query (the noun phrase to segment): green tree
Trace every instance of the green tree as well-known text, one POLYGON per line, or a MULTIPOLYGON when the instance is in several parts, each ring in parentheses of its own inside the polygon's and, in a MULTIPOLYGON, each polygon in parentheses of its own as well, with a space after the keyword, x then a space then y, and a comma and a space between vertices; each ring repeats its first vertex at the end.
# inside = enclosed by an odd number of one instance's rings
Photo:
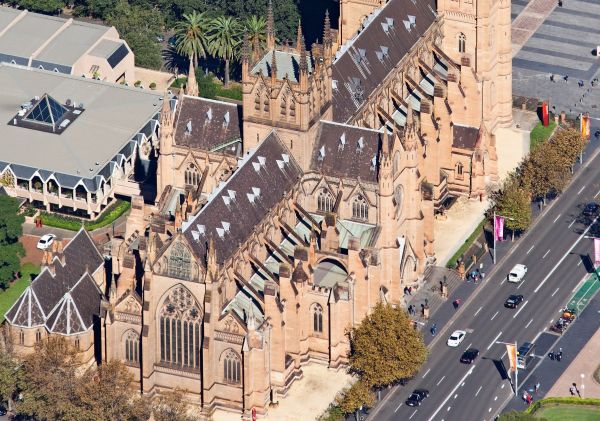
POLYGON ((504 181, 501 189, 492 193, 491 197, 493 205, 488 212, 488 217, 492 217, 494 212, 505 217, 505 227, 511 230, 514 238, 514 231, 521 232, 526 230, 531 223, 531 195, 529 191, 522 186, 515 173, 511 173, 504 181))
POLYGON ((173 391, 164 393, 157 397, 155 404, 153 406, 153 413, 155 421, 191 421, 195 419, 188 414, 188 405, 184 399, 184 392, 180 389, 176 389, 173 391))
POLYGON ((12 401, 17 389, 17 378, 19 366, 16 360, 8 352, 4 351, 0 351, 0 402, 9 402, 9 407, 12 407, 12 401))
POLYGON ((260 16, 252 15, 246 19, 244 26, 244 30, 248 37, 249 43, 253 51, 258 51, 265 46, 266 42, 266 20, 264 16, 260 16))
POLYGON ((225 64, 224 75, 224 86, 226 90, 229 86, 229 72, 230 62, 236 55, 238 46, 241 42, 241 29, 239 23, 234 18, 227 16, 221 16, 212 20, 209 24, 209 31, 208 40, 209 52, 214 56, 223 60, 225 64))
POLYGON ((561 130, 559 129, 547 145, 547 147, 555 149, 557 152, 559 157, 564 161, 563 165, 566 167, 570 167, 578 157, 579 157, 585 146, 585 142, 578 130, 574 129, 569 129, 561 130))
POLYGON ((18 214, 19 208, 18 202, 13 198, 6 196, 0 196, 0 287, 5 289, 14 278, 20 267, 20 258, 25 255, 25 251, 19 240, 22 234, 22 225, 24 222, 24 216, 18 214))
POLYGON ((209 19, 205 13, 198 13, 195 11, 191 13, 183 15, 183 20, 177 23, 175 27, 176 47, 178 53, 190 58, 194 63, 195 67, 198 68, 198 59, 206 57, 207 41, 207 33, 209 25, 209 19))
POLYGON ((500 415, 499 421, 548 421, 544 418, 541 418, 537 416, 523 412, 513 410, 513 411, 506 413, 500 415))
POLYGON ((61 10, 66 6, 66 2, 62 0, 17 0, 16 3, 19 7, 35 12, 54 15, 59 14, 61 10))
POLYGON ((344 391, 343 396, 338 403, 341 410, 346 414, 354 413, 364 407, 372 407, 375 402, 375 395, 369 386, 361 380, 359 380, 352 385, 351 387, 344 391))
POLYGON ((368 386, 381 387, 402 379, 412 377, 420 368, 427 358, 427 351, 421 333, 414 329, 406 312, 399 307, 395 308, 388 304, 378 303, 372 313, 365 318, 358 327, 353 329, 351 335, 351 346, 350 365, 352 370, 360 375, 368 386))
POLYGON ((564 157, 559 153, 558 149, 552 146, 550 141, 534 149, 521 165, 519 174, 522 180, 522 186, 531 192, 534 198, 542 199, 545 203, 546 196, 550 193, 561 193, 569 182, 571 174, 569 169, 570 165, 566 165, 564 157))

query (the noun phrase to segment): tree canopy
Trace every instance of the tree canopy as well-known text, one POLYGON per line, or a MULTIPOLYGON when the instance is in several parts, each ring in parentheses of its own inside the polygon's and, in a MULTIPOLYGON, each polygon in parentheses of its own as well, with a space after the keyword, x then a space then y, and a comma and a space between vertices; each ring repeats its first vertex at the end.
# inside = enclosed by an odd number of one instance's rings
POLYGON ((547 421, 546 419, 530 414, 513 410, 513 411, 505 413, 500 415, 499 421, 547 421))
POLYGON ((496 191, 491 194, 492 206, 487 215, 492 218, 492 212, 505 217, 505 227, 513 231, 522 232, 526 230, 531 223, 532 212, 531 209, 531 197, 529 191, 521 186, 516 173, 511 173, 504 181, 500 190, 496 191))
POLYGON ((363 381, 370 386, 379 387, 387 385, 402 379, 410 378, 417 372, 425 361, 427 356, 427 350, 424 344, 421 332, 414 329, 406 312, 399 307, 395 308, 388 304, 379 303, 357 328, 352 330, 350 364, 352 371, 360 374, 363 381))
POLYGON ((349 388, 344 391, 344 396, 338 402, 340 409, 346 414, 353 413, 364 407, 372 407, 375 401, 375 395, 367 384, 360 380, 356 382, 349 388))
POLYGON ((0 287, 5 289, 12 280, 20 268, 20 258, 25 255, 25 251, 19 240, 22 234, 22 225, 24 221, 24 216, 18 214, 19 206, 18 202, 13 198, 6 196, 0 196, 0 287))

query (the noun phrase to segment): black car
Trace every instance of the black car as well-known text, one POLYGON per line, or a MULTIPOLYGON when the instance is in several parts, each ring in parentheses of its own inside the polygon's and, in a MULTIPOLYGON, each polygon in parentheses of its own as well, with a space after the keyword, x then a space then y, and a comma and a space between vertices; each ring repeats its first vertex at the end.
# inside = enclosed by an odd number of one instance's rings
POLYGON ((468 348, 462 355, 460 359, 461 364, 462 363, 469 364, 473 363, 479 354, 479 350, 478 350, 474 348, 468 348))
POLYGON ((417 389, 412 392, 412 393, 408 398, 405 403, 409 406, 413 407, 416 406, 420 406, 424 399, 428 397, 429 395, 429 391, 424 389, 417 389))
POLYGON ((583 215, 586 216, 591 217, 595 217, 600 209, 600 205, 598 203, 594 202, 589 202, 591 203, 586 204, 583 211, 583 215))
POLYGON ((510 295, 506 300, 504 304, 505 307, 514 309, 518 307, 518 305, 522 302, 524 298, 523 295, 510 295))

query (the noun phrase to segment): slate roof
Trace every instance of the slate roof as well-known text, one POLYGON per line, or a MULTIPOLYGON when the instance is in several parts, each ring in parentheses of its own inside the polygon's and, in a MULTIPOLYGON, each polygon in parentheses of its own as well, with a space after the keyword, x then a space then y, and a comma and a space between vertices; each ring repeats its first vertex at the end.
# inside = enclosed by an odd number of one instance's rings
POLYGON ((436 0, 390 0, 383 8, 374 12, 369 18, 368 24, 354 39, 349 41, 342 47, 338 56, 334 62, 332 77, 336 84, 333 91, 333 120, 341 122, 347 122, 370 95, 418 41, 436 19, 436 0))
MULTIPOLYGON (((275 51, 275 57, 277 70, 276 77, 278 80, 282 80, 286 77, 293 82, 298 82, 299 78, 299 68, 300 56, 299 54, 285 51, 275 51)), ((269 50, 262 58, 251 70, 251 74, 256 75, 261 74, 266 77, 271 77, 272 72, 271 67, 273 54, 273 50, 269 50)), ((308 56, 307 63, 309 73, 312 73, 312 58, 308 56)))
POLYGON ((183 146, 188 146, 192 148, 216 152, 221 152, 236 155, 241 151, 242 111, 241 106, 225 102, 187 96, 182 96, 177 105, 174 140, 176 145, 183 146))
POLYGON ((325 174, 342 178, 360 179, 364 181, 377 183, 378 163, 382 133, 375 130, 326 121, 322 121, 319 129, 312 156, 311 169, 325 174))
POLYGON ((228 180, 211 193, 208 203, 190 220, 185 222, 183 232, 190 243, 197 258, 204 262, 208 240, 211 236, 214 241, 218 263, 222 264, 236 251, 240 243, 245 241, 256 225, 262 221, 267 214, 297 182, 302 175, 302 171, 294 159, 275 133, 271 132, 256 150, 246 155, 240 163, 239 167, 228 180))
POLYGON ((478 140, 479 136, 479 128, 470 126, 464 126, 455 124, 453 127, 453 147, 461 148, 463 149, 474 150, 478 140))
POLYGON ((6 320, 14 326, 31 327, 45 325, 49 331, 68 335, 82 332, 91 328, 94 315, 99 313, 102 294, 91 276, 98 268, 104 264, 104 259, 97 249, 88 233, 82 228, 64 249, 64 267, 58 259, 54 260, 55 275, 46 268, 38 275, 6 314, 6 320))

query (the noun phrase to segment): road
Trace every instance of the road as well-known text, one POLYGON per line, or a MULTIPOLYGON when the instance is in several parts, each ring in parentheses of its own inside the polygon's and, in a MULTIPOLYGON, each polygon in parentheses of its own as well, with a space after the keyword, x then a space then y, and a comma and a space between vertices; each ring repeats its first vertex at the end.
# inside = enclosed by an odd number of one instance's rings
MULTIPOLYGON (((368 420, 490 420, 497 414, 513 391, 510 381, 501 377, 501 364, 508 365, 505 346, 496 342, 516 342, 534 341, 558 317, 560 308, 567 302, 577 285, 588 276, 590 270, 589 255, 593 254, 593 241, 585 237, 598 234, 597 218, 586 218, 581 215, 582 205, 600 196, 600 157, 596 154, 594 159, 586 163, 571 185, 537 222, 534 226, 488 276, 485 282, 475 294, 457 310, 457 314, 431 342, 429 359, 420 372, 408 385, 396 389, 376 408, 371 411, 368 420), (404 403, 411 390, 418 387, 428 389, 432 395, 418 408, 407 407, 404 403), (505 282, 506 273, 517 263, 525 264, 529 269, 524 281, 518 285, 505 282), (455 328, 468 331, 462 344, 456 350, 446 346, 446 338, 455 328), (478 348, 482 354, 472 366, 459 363, 462 352, 470 347, 478 348), (512 293, 524 294, 524 301, 517 310, 503 308, 504 300, 512 293)), ((521 382, 527 377, 527 371, 520 371, 521 382)))

